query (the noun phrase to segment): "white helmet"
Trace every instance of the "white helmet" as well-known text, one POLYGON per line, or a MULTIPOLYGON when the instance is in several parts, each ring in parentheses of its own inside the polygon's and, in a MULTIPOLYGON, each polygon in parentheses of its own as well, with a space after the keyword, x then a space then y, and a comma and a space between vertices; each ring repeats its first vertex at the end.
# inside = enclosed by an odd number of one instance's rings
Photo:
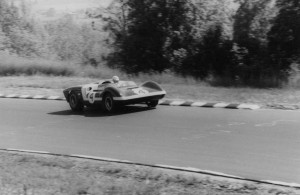
POLYGON ((119 81, 119 77, 117 76, 113 76, 112 79, 114 83, 118 83, 119 81))

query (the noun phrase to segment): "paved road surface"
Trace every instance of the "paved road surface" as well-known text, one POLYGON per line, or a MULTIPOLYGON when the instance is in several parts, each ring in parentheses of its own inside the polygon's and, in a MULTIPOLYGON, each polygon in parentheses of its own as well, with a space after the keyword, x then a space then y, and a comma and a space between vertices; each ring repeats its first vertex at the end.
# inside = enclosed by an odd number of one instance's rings
POLYGON ((191 167, 219 172, 254 179, 300 183, 300 111, 262 110, 257 111, 205 108, 159 106, 152 110, 139 106, 130 106, 112 116, 107 116, 96 110, 88 110, 79 115, 71 112, 67 103, 63 101, 8 99, 0 99, 0 148, 12 148, 47 151, 56 153, 89 155, 119 159, 151 164, 163 164, 184 167, 191 167))

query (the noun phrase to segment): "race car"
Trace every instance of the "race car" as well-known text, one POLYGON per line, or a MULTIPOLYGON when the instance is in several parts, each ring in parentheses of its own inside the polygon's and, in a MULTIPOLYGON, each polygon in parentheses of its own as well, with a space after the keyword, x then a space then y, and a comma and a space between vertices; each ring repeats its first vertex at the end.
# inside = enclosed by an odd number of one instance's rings
POLYGON ((111 112, 115 111, 117 107, 125 105, 145 103, 149 108, 155 108, 158 104, 160 99, 161 99, 166 95, 166 91, 162 89, 160 85, 155 82, 151 81, 146 82, 138 86, 135 82, 131 81, 121 81, 115 76, 111 79, 107 79, 92 83, 73 87, 68 88, 62 91, 72 110, 75 111, 82 111, 85 107, 100 106, 104 112, 111 112))

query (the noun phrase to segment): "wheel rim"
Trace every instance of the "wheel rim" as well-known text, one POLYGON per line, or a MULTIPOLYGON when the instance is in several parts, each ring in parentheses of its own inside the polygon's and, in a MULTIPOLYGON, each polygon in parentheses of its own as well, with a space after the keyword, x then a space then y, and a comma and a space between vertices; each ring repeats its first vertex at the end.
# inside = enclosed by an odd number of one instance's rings
POLYGON ((70 99, 70 103, 72 107, 75 107, 77 103, 77 100, 75 96, 73 95, 71 95, 70 99))
POLYGON ((105 98, 105 105, 106 109, 110 111, 112 108, 113 103, 111 98, 109 96, 105 98))

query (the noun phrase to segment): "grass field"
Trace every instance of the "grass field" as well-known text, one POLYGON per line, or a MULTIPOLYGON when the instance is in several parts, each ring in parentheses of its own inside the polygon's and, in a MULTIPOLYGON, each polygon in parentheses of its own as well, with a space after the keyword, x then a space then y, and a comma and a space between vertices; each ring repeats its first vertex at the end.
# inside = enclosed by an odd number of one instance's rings
POLYGON ((1 163, 0 170, 0 195, 48 195, 52 194, 63 195, 81 195, 85 194, 94 195, 197 195, 241 195, 245 194, 260 195, 291 195, 300 194, 300 190, 290 188, 244 181, 216 177, 199 174, 176 171, 135 165, 131 165, 91 160, 73 158, 56 156, 28 154, 11 152, 6 152, 0 151, 0 159, 1 163))

